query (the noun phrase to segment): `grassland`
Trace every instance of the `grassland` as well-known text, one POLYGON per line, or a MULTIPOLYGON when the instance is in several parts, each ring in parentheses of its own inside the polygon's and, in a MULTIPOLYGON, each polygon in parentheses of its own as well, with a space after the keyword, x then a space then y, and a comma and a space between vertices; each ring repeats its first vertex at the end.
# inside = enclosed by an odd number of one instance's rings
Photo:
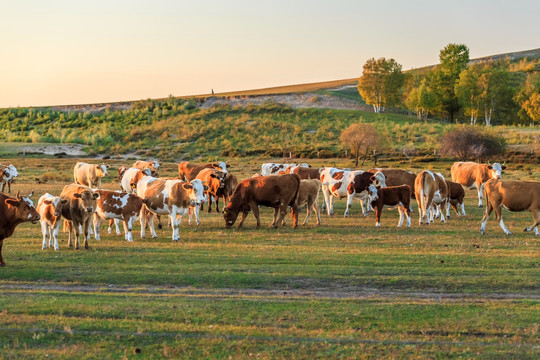
MULTIPOLYGON (((128 244, 121 236, 102 234, 103 240, 90 242, 90 249, 77 251, 67 248, 66 234, 61 234, 60 251, 42 250, 39 225, 25 224, 4 245, 4 256, 9 266, 0 269, 0 358, 182 358, 537 358, 540 351, 540 240, 522 229, 531 222, 530 214, 504 213, 505 222, 514 235, 505 236, 493 219, 487 225, 488 236, 480 236, 479 225, 483 210, 476 208, 475 191, 467 191, 467 218, 452 217, 448 223, 419 227, 415 212, 411 229, 396 229, 398 217, 395 210, 384 211, 381 229, 375 229, 373 215, 363 218, 355 202, 351 218, 343 218, 344 203, 338 200, 335 218, 323 215, 321 228, 312 224, 294 230, 289 227, 255 229, 254 219, 251 214, 244 229, 225 229, 220 214, 202 214, 200 227, 189 226, 185 220, 181 226, 181 243, 170 242, 170 228, 158 229, 158 239, 140 239, 128 244)), ((71 168, 76 159, 5 159, 18 164, 23 179, 13 185, 16 190, 58 193, 71 177, 71 168), (35 185, 35 178, 47 180, 44 184, 35 185)), ((233 170, 241 178, 252 175, 266 159, 232 160, 233 170)), ((519 169, 511 166, 505 177, 540 180, 537 166, 524 165, 519 169)), ((314 167, 330 163, 340 166, 351 166, 349 159, 313 160, 314 167)), ((414 169, 427 166, 448 174, 449 163, 414 164, 414 169)), ((163 176, 175 175, 175 163, 165 163, 163 176)), ((271 210, 262 209, 262 224, 270 224, 271 210)), ((118 189, 117 183, 111 180, 103 188, 118 189)), ((121 163, 111 162, 113 169, 121 163)))

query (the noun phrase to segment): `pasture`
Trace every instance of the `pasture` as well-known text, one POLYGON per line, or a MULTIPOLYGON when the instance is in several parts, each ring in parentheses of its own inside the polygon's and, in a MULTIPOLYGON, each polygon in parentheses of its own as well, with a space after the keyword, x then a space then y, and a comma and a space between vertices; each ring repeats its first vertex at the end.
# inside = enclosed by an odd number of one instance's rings
MULTIPOLYGON (((492 215, 484 237, 479 233, 483 209, 477 208, 476 190, 466 191, 467 218, 457 218, 454 213, 448 223, 419 226, 416 200, 410 228, 397 228, 398 210, 384 210, 381 229, 375 228, 374 214, 362 217, 358 201, 354 201, 350 218, 343 218, 345 200, 335 201, 336 213, 332 219, 323 213, 321 226, 316 228, 314 216, 308 225, 292 230, 290 218, 286 227, 268 228, 274 210, 261 208, 262 229, 256 229, 253 214, 249 215, 242 229, 225 229, 222 214, 201 212, 201 226, 189 226, 183 218, 178 243, 171 241, 171 229, 165 225, 156 239, 140 239, 138 222, 134 228, 134 243, 102 229, 102 241, 90 240, 90 250, 67 249, 67 234, 60 233, 60 251, 42 250, 40 226, 27 223, 18 227, 13 237, 4 241, 4 257, 8 266, 0 269, 0 358, 203 358, 537 358, 540 353, 540 238, 522 230, 533 222, 529 213, 502 213, 512 236, 505 236, 492 215)), ((22 178, 13 184, 12 191, 36 191, 34 202, 45 192, 58 195, 65 184, 71 182, 74 159, 1 159, 16 164, 22 178)), ((262 159, 231 160, 231 171, 242 179, 260 170, 262 159)), ((508 163, 509 169, 502 177, 540 180, 537 167, 517 168, 508 163)), ((102 188, 117 190, 116 167, 133 162, 114 160, 102 188)), ((449 163, 416 164, 411 170, 432 169, 449 176, 449 163)), ((314 160, 312 166, 333 165, 350 167, 350 160, 314 160)), ((164 163, 161 176, 176 176, 176 163, 164 163)))

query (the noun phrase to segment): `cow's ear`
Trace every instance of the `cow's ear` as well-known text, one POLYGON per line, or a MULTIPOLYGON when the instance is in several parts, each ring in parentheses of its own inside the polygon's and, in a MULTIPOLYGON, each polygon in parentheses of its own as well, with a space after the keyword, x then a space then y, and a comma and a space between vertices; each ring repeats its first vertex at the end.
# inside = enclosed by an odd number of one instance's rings
POLYGON ((17 207, 20 206, 20 201, 13 199, 9 198, 5 200, 5 204, 9 206, 17 207))
POLYGON ((224 207, 222 210, 222 213, 225 214, 228 212, 228 207, 224 207))
POLYGON ((99 196, 99 193, 93 193, 92 196, 94 200, 99 198, 100 194, 99 196))
POLYGON ((110 165, 105 165, 105 168, 108 169, 110 168, 110 165))
POLYGON ((504 165, 502 165, 501 168, 503 170, 505 170, 507 167, 504 165))
POLYGON ((31 198, 34 194, 34 190, 32 190, 32 191, 28 196, 27 194, 27 198, 31 198))
POLYGON ((186 190, 191 189, 194 187, 189 183, 185 183, 183 185, 182 183, 182 187, 186 190))
POLYGON ((68 200, 64 199, 62 199, 60 203, 61 205, 65 205, 68 204, 68 200))
POLYGON ((371 181, 375 181, 375 176, 371 176, 370 179, 371 181))
POLYGON ((210 188, 206 185, 203 185, 203 190, 206 191, 210 188))
POLYGON ((210 177, 214 178, 218 178, 218 176, 212 173, 211 175, 210 173, 210 177))
POLYGON ((491 165, 490 165, 488 165, 488 169, 490 169, 491 171, 492 167, 491 165))
POLYGON ((46 205, 48 205, 52 204, 52 201, 51 200, 45 200, 42 202, 46 205))
POLYGON ((82 195, 79 193, 75 193, 74 192, 73 197, 78 199, 82 198, 82 195))
POLYGON ((230 168, 230 165, 228 164, 226 164, 226 168, 230 168))

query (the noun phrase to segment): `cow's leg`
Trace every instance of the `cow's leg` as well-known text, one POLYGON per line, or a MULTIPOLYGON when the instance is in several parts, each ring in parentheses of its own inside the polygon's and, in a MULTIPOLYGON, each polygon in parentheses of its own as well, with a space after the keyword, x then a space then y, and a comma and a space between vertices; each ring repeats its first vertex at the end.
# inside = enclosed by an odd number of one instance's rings
POLYGON ((487 201, 486 208, 484 214, 484 215, 481 222, 481 231, 482 235, 485 235, 485 230, 486 224, 492 211, 493 211, 493 207, 490 202, 488 198, 487 201))
POLYGON ((479 184, 477 183, 478 194, 479 204, 478 202, 478 207, 481 208, 483 207, 482 198, 483 200, 483 194, 484 184, 479 184))
POLYGON ((0 266, 2 267, 6 266, 6 262, 5 264, 2 254, 3 240, 4 239, 0 240, 0 266))
POLYGON ((47 242, 49 238, 49 225, 44 221, 42 221, 41 223, 42 237, 43 235, 42 244, 42 250, 46 250, 47 248, 47 242))
POLYGON ((122 223, 123 223, 125 239, 126 241, 131 242, 133 241, 132 230, 132 225, 135 220, 135 217, 129 217, 127 218, 128 219, 124 218, 122 223))
POLYGON ((312 211, 314 210, 312 206, 315 204, 310 204, 308 200, 308 203, 306 207, 306 215, 305 219, 302 224, 303 226, 307 224, 311 215, 312 211))
POLYGON ((149 217, 148 220, 148 224, 151 234, 152 238, 157 238, 157 233, 155 232, 154 223, 155 214, 151 212, 148 213, 149 217))
POLYGON ((448 218, 449 220, 450 216, 450 210, 451 202, 449 201, 447 201, 446 206, 446 218, 448 218))
POLYGON ((314 211, 315 211, 317 218, 317 226, 320 226, 321 224, 320 209, 319 211, 318 199, 315 199, 313 206, 314 211))
POLYGON ((375 210, 376 222, 376 227, 380 227, 381 225, 380 221, 382 213, 383 207, 381 207, 377 206, 375 210))
MULTIPOLYGON (((299 210, 298 206, 294 205, 291 208, 291 213, 293 225, 293 229, 297 228, 298 226, 299 210)), ((286 216, 282 217, 285 218, 285 217, 286 216)))
POLYGON ((101 218, 96 214, 94 214, 93 220, 94 230, 94 234, 95 240, 101 240, 100 235, 101 218))
POLYGON ((329 191, 328 187, 324 186, 323 185, 323 189, 324 205, 325 205, 328 216, 333 216, 333 196, 329 191))
POLYGON ((242 227, 245 220, 248 214, 248 212, 247 211, 243 211, 241 220, 239 224, 238 223, 238 228, 241 228, 242 227))
POLYGON ((172 235, 172 241, 178 241, 180 240, 179 229, 179 224, 178 217, 176 212, 177 211, 173 209, 170 214, 170 219, 172 226, 173 230, 172 235))
POLYGON ((146 207, 145 205, 141 208, 140 212, 139 219, 141 227, 141 238, 145 238, 145 230, 147 221, 146 214, 148 210, 144 207, 146 207))
POLYGON ((443 211, 445 207, 446 209, 446 204, 447 204, 446 200, 440 204, 438 205, 438 209, 440 214, 441 220, 442 223, 446 223, 446 218, 444 213, 443 211))
POLYGON ((404 208, 404 211, 407 217, 407 227, 410 227, 411 223, 411 213, 410 204, 409 207, 404 208))
POLYGON ((525 228, 524 231, 532 231, 534 228, 535 235, 539 235, 540 234, 538 230, 538 225, 540 225, 540 211, 532 210, 531 213, 533 217, 534 222, 532 226, 528 227, 525 228))
POLYGON ((89 218, 84 221, 84 248, 87 249, 89 248, 89 244, 88 242, 90 239, 91 219, 92 220, 90 216, 89 218))
MULTIPOLYGON (((344 213, 344 217, 348 217, 349 216, 349 212, 350 208, 352 205, 352 201, 354 197, 354 193, 352 194, 348 194, 347 196, 347 200, 346 209, 344 213)), ((362 210, 365 216, 364 210, 362 205, 362 210)))
POLYGON ((511 235, 511 234, 508 229, 505 225, 503 221, 501 212, 501 208, 499 206, 498 210, 497 208, 494 209, 496 213, 496 216, 499 220, 499 224, 501 228, 504 232, 507 235, 511 235), (500 214, 497 214, 498 213, 500 214))
POLYGON ((399 214, 400 216, 398 224, 398 227, 401 227, 403 223, 403 221, 405 217, 405 210, 401 205, 399 206, 398 207, 399 214))
POLYGON ((59 249, 58 240, 58 236, 60 224, 60 219, 58 219, 51 228, 52 235, 54 240, 54 247, 55 251, 58 251, 59 249))
MULTIPOLYGON (((253 202, 250 206, 254 215, 256 219, 256 227, 259 228, 260 228, 260 223, 259 208, 257 204, 253 204, 253 202)), ((277 223, 272 225, 275 227, 279 226, 278 225, 277 223)))
POLYGON ((271 226, 275 226, 277 222, 279 208, 275 207, 277 208, 274 208, 273 222, 272 221, 271 226))
POLYGON ((464 203, 463 201, 461 204, 461 212, 463 217, 467 216, 466 215, 464 203))
MULTIPOLYGON (((278 219, 278 223, 280 223, 285 217, 287 213, 287 208, 288 206, 284 204, 283 204, 279 206, 280 214, 278 219)), ((277 227, 277 225, 273 226, 276 227, 277 227)))
POLYGON ((212 209, 212 197, 209 193, 207 196, 208 200, 208 208, 207 212, 210 213, 211 213, 212 209))
MULTIPOLYGON (((194 209, 195 215, 196 225, 199 226, 200 224, 200 218, 199 216, 200 212, 200 208, 197 204, 194 209)), ((202 206, 202 203, 201 204, 202 206)))
POLYGON ((219 213, 219 198, 221 197, 217 196, 216 195, 215 199, 216 213, 219 213))
POLYGON ((73 247, 74 228, 74 226, 72 222, 70 221, 64 221, 64 225, 67 225, 68 239, 68 246, 69 248, 73 247))

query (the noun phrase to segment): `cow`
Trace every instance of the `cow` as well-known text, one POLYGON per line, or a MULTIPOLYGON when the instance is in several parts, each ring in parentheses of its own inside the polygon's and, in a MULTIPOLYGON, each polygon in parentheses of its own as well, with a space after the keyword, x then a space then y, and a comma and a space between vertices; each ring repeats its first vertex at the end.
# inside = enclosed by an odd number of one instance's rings
POLYGON ((198 206, 205 201, 204 193, 208 188, 201 180, 197 179, 187 182, 177 179, 170 179, 157 178, 150 176, 146 176, 141 179, 136 184, 132 183, 132 186, 136 186, 136 192, 139 197, 147 201, 141 210, 140 220, 141 224, 141 237, 145 238, 145 230, 147 219, 145 215, 147 211, 151 212, 148 221, 152 237, 157 237, 153 224, 153 215, 169 215, 173 229, 172 236, 173 241, 180 241, 179 228, 180 222, 179 217, 188 213, 190 206, 198 206))
POLYGON ((320 226, 321 222, 319 207, 318 202, 318 196, 321 188, 321 184, 320 180, 316 179, 308 179, 304 180, 301 180, 298 192, 296 199, 296 204, 297 212, 291 212, 291 216, 294 222, 298 223, 298 211, 300 207, 306 205, 307 212, 305 220, 302 224, 303 226, 307 224, 311 214, 314 210, 317 217, 317 226, 320 226))
MULTIPOLYGON (((205 168, 200 171, 196 177, 196 179, 200 179, 204 183, 206 184, 208 188, 205 192, 208 202, 208 213, 210 213, 212 209, 212 200, 215 199, 216 205, 216 212, 220 213, 219 212, 219 201, 218 192, 226 187, 224 181, 227 174, 217 170, 210 168, 205 168)), ((201 210, 203 205, 201 203, 201 210)))
POLYGON ((152 176, 157 177, 159 176, 159 169, 161 165, 158 161, 148 161, 136 160, 132 166, 134 168, 136 168, 142 170, 146 169, 150 169, 151 173, 152 176))
POLYGON ((540 182, 491 179, 485 183, 484 189, 484 193, 486 200, 486 207, 481 226, 481 233, 485 236, 485 227, 491 213, 494 209, 496 218, 505 234, 512 235, 506 227, 502 218, 501 205, 512 212, 530 211, 534 221, 532 225, 524 229, 525 232, 534 231, 535 235, 540 235, 538 228, 540 224, 540 182))
POLYGON ((101 187, 101 178, 108 175, 107 169, 109 168, 109 165, 101 164, 90 164, 82 162, 77 162, 74 168, 74 178, 75 184, 87 186, 91 189, 97 188, 100 189, 101 187))
POLYGON ((65 185, 60 196, 60 198, 68 201, 62 208, 62 215, 68 222, 68 233, 69 231, 68 247, 73 247, 73 236, 75 239, 75 249, 79 249, 80 239, 81 234, 84 234, 84 248, 88 249, 89 232, 92 216, 96 208, 96 201, 99 195, 90 188, 76 184, 65 185))
MULTIPOLYGON (((337 197, 341 199, 347 196, 347 206, 343 216, 348 217, 353 198, 358 196, 363 202, 367 200, 368 193, 365 189, 372 183, 378 187, 386 187, 385 178, 382 172, 371 173, 360 170, 346 170, 328 167, 321 171, 320 179, 322 183, 322 189, 326 206, 327 212, 329 216, 333 216, 333 197, 337 197)), ((366 215, 363 204, 362 205, 362 213, 366 215)))
POLYGON ((121 181, 121 187, 124 192, 130 193, 134 192, 138 181, 145 176, 151 176, 151 170, 147 169, 141 170, 133 167, 124 171, 121 181), (136 185, 132 187, 132 184, 136 185))
POLYGON ((238 181, 237 177, 229 172, 229 173, 226 174, 224 181, 224 186, 223 188, 219 188, 217 193, 217 197, 223 197, 223 200, 224 204, 228 203, 230 197, 234 191, 238 183, 238 181))
POLYGON ((48 241, 48 247, 54 247, 55 252, 59 250, 58 241, 58 233, 59 231, 62 207, 67 204, 67 200, 61 198, 57 196, 54 196, 48 193, 46 193, 40 197, 36 209, 40 217, 41 229, 43 238, 42 245, 43 250, 47 249, 47 239, 48 241))
POLYGON ((22 223, 30 221, 34 224, 40 220, 40 217, 36 210, 32 201, 30 198, 33 194, 33 190, 29 196, 21 196, 18 191, 14 198, 0 192, 0 266, 2 267, 6 266, 2 254, 3 241, 13 235, 16 226, 22 223))
MULTIPOLYGON (((287 212, 288 207, 291 206, 293 212, 297 212, 296 199, 300 184, 300 178, 294 174, 279 175, 281 176, 274 175, 251 178, 246 179, 238 184, 227 205, 223 210, 225 225, 228 228, 234 224, 240 212, 242 213, 242 218, 237 228, 241 228, 250 210, 252 210, 257 222, 257 228, 260 228, 259 205, 275 208, 272 225, 275 229, 282 222, 287 212), (278 220, 278 211, 280 214, 278 220)), ((297 228, 297 216, 295 222, 293 219, 293 228, 297 228)))
POLYGON ((132 225, 138 218, 144 202, 147 202, 136 195, 131 193, 101 190, 94 191, 99 195, 94 216, 94 232, 96 240, 100 240, 100 235, 99 231, 102 220, 121 220, 124 228, 125 240, 129 242, 133 242, 132 229, 132 225))
POLYGON ((397 206, 400 216, 398 227, 402 226, 405 217, 407 220, 407 227, 410 227, 411 221, 410 214, 411 188, 409 185, 389 186, 378 189, 373 185, 369 185, 368 189, 372 208, 376 211, 376 226, 381 227, 381 221, 380 219, 384 206, 393 207, 397 206))
POLYGON ((296 166, 292 171, 292 173, 297 174, 300 178, 301 180, 310 179, 315 179, 320 180, 320 174, 323 169, 324 168, 314 168, 302 166, 296 166))
POLYGON ((505 165, 500 163, 486 164, 481 164, 473 162, 455 162, 451 168, 451 175, 452 181, 456 182, 470 189, 477 188, 479 202, 478 205, 480 208, 483 206, 482 202, 483 190, 484 184, 490 179, 500 179, 502 175, 502 171, 506 169, 505 165))
POLYGON ((452 207, 458 216, 465 216, 466 214, 464 206, 464 202, 465 192, 463 186, 460 184, 446 179, 446 181, 448 188, 448 199, 446 209, 446 217, 450 219, 450 207, 452 207), (459 205, 460 209, 457 209, 459 205))
MULTIPOLYGON (((434 221, 433 217, 436 210, 445 208, 448 197, 448 188, 444 177, 440 174, 436 174, 428 170, 424 170, 418 174, 415 180, 415 195, 419 208, 419 224, 422 225, 424 219, 427 225, 434 221)), ((439 211, 442 223, 446 221, 444 213, 439 211)))
POLYGON ((202 169, 209 168, 221 171, 226 174, 230 165, 224 162, 220 162, 208 163, 203 165, 199 165, 188 161, 184 161, 178 164, 179 178, 188 181, 195 179, 198 174, 202 169))
MULTIPOLYGON (((409 185, 411 189, 411 198, 414 199, 415 197, 414 187, 415 185, 416 174, 408 170, 391 168, 386 169, 382 168, 376 168, 368 170, 371 172, 381 171, 385 175, 386 181, 386 185, 390 186, 409 185)), ((408 202, 410 203, 410 211, 413 212, 412 206, 412 202, 408 202)))
POLYGON ((289 164, 269 163, 264 163, 261 167, 261 176, 276 175, 280 173, 282 174, 289 174, 293 172, 295 168, 300 167, 305 167, 307 168, 311 166, 307 163, 297 164, 289 164))
POLYGON ((15 178, 19 176, 19 174, 16 168, 13 164, 0 164, 0 174, 1 192, 4 192, 6 184, 8 187, 8 192, 11 193, 11 185, 13 181, 14 183, 15 178))

